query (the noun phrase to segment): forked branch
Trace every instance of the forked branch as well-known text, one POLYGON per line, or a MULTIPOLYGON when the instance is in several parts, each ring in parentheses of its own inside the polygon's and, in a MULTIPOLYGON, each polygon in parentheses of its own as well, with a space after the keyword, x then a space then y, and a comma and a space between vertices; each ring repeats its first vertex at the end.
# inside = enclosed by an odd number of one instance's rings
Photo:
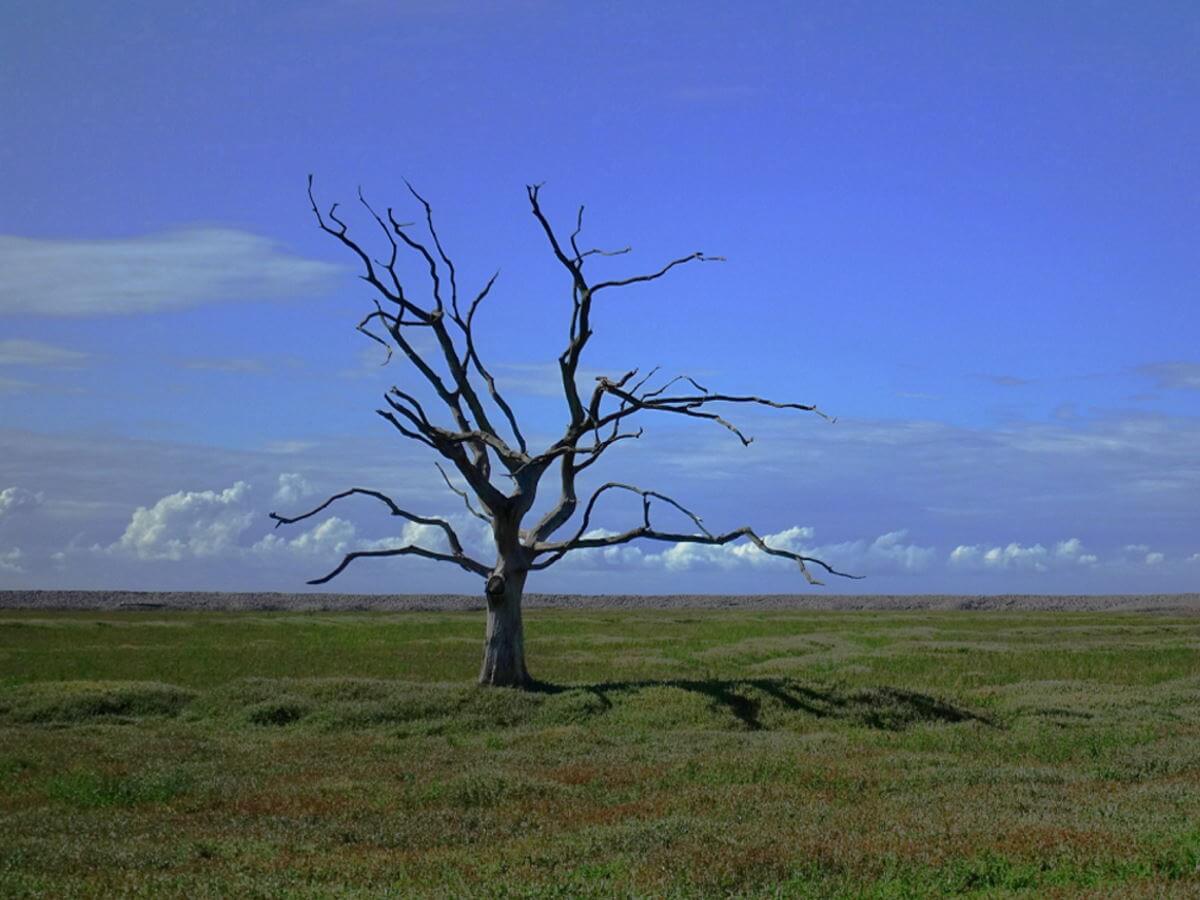
POLYGON ((462 567, 477 574, 485 574, 489 571, 488 567, 468 556, 465 552, 459 536, 449 522, 441 518, 418 515, 402 508, 391 498, 379 491, 356 487, 333 495, 319 505, 304 513, 290 517, 271 512, 268 516, 276 522, 276 526, 295 523, 309 518, 323 511, 336 502, 350 496, 359 495, 370 497, 384 504, 391 515, 418 524, 438 528, 445 535, 450 552, 444 553, 417 547, 400 548, 395 551, 357 551, 348 555, 336 570, 323 578, 309 583, 319 584, 329 580, 345 568, 353 559, 363 556, 398 555, 413 553, 456 563, 462 567))

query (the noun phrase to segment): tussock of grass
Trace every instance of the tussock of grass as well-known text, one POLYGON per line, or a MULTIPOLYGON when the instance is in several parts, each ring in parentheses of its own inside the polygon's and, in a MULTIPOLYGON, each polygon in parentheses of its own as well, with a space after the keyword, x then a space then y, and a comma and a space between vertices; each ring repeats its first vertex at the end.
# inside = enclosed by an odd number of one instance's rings
POLYGON ((75 681, 20 684, 0 689, 0 722, 18 723, 71 724, 101 719, 130 721, 148 717, 169 717, 177 715, 195 696, 193 692, 172 685, 153 682, 137 682, 75 681))

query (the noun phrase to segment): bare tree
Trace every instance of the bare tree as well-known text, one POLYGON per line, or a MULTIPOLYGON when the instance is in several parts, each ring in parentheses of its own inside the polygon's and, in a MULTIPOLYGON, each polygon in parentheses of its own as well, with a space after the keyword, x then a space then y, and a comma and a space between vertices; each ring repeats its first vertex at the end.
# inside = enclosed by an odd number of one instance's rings
POLYGON ((440 464, 435 463, 446 485, 463 499, 470 514, 488 523, 497 555, 491 565, 471 557, 449 520, 410 512, 379 491, 355 487, 330 497, 314 509, 292 517, 270 513, 277 526, 307 519, 347 496, 360 495, 378 500, 395 517, 441 530, 446 548, 437 550, 414 544, 349 552, 331 572, 307 583, 325 584, 359 559, 410 555, 451 563, 486 580, 487 624, 480 684, 522 687, 531 684, 525 662, 521 604, 528 573, 550 567, 572 551, 617 546, 637 540, 722 545, 746 538, 764 553, 793 561, 810 584, 819 584, 808 565, 849 578, 821 560, 769 545, 749 526, 712 534, 695 513, 663 493, 620 482, 602 483, 582 504, 576 490, 579 477, 615 444, 642 436, 631 420, 647 412, 667 413, 716 422, 749 446, 752 439, 718 412, 722 406, 754 405, 826 415, 812 405, 710 391, 689 376, 679 375, 652 388, 657 369, 639 378, 636 368, 615 377, 598 377, 589 397, 582 395, 576 381, 581 358, 592 333, 592 305, 603 294, 661 278, 680 265, 722 259, 697 252, 676 258, 651 273, 607 280, 589 280, 583 270, 590 257, 625 255, 630 248, 612 251, 580 247, 584 208, 580 206, 574 228, 564 241, 556 233, 539 204, 539 184, 526 187, 532 214, 570 282, 572 304, 567 346, 557 360, 568 416, 562 436, 543 450, 531 452, 511 405, 505 399, 476 347, 473 329, 477 312, 495 283, 498 272, 477 293, 460 298, 456 271, 435 227, 430 204, 408 184, 410 192, 423 209, 426 238, 413 237, 413 224, 399 222, 390 207, 382 217, 359 192, 359 200, 388 240, 388 258, 375 258, 351 235, 335 204, 323 215, 315 202, 311 175, 307 191, 318 225, 357 256, 364 272, 359 276, 374 289, 373 308, 356 327, 391 352, 401 352, 438 399, 449 422, 438 423, 412 392, 392 386, 377 413, 403 436, 426 446, 456 469, 467 488, 456 487, 440 464), (588 530, 599 499, 610 492, 633 494, 640 499, 640 521, 620 533, 597 536, 588 530), (408 292, 396 268, 399 255, 411 251, 428 269, 429 293, 421 303, 408 292), (552 507, 532 525, 523 527, 544 475, 556 467, 558 495, 552 507), (662 530, 651 522, 655 503, 673 507, 692 523, 687 531, 662 530), (411 342, 414 329, 427 329, 437 349, 424 355, 411 342), (580 521, 567 536, 556 536, 583 506, 580 521), (503 481, 494 479, 494 462, 503 481))

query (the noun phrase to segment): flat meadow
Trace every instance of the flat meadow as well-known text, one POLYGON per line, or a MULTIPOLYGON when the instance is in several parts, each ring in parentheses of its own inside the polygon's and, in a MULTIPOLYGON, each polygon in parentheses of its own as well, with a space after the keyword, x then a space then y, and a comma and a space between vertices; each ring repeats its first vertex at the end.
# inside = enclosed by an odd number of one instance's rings
POLYGON ((658 896, 913 897, 943 894, 993 896, 1200 896, 1200 616, 1168 613, 1058 612, 534 609, 526 612, 527 659, 540 685, 530 692, 475 688, 484 624, 480 612, 245 612, 0 610, 0 896, 658 896))

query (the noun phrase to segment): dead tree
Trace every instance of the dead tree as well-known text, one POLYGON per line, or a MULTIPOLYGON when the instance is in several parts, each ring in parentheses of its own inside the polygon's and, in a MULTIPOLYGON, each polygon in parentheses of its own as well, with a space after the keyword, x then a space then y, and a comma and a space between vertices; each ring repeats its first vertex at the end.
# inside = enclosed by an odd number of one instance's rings
POLYGON ((416 556, 453 564, 484 579, 487 608, 486 636, 480 684, 523 687, 531 683, 525 663, 521 606, 528 573, 546 569, 573 551, 622 545, 637 540, 718 545, 746 539, 764 553, 794 561, 810 584, 819 584, 808 565, 849 578, 821 560, 769 545, 749 526, 712 534, 695 513, 663 493, 613 481, 597 487, 582 504, 577 493, 579 477, 617 443, 642 436, 631 422, 643 413, 658 412, 711 421, 726 428, 746 446, 753 440, 717 411, 723 407, 753 405, 823 414, 813 405, 711 391, 683 374, 652 387, 657 369, 639 378, 636 368, 614 377, 599 377, 589 396, 581 395, 576 379, 582 356, 592 333, 592 305, 602 294, 657 280, 681 265, 721 259, 696 252, 674 259, 652 273, 607 280, 590 280, 583 271, 589 258, 630 252, 580 248, 583 206, 565 242, 555 231, 539 204, 539 184, 526 187, 532 214, 569 281, 572 301, 567 347, 557 359, 568 416, 562 436, 543 450, 531 451, 515 414, 484 362, 474 339, 475 316, 497 280, 494 274, 477 293, 460 298, 456 271, 435 227, 430 204, 409 185, 409 190, 422 208, 427 237, 415 237, 410 223, 400 223, 390 207, 382 217, 359 193, 359 200, 389 242, 387 259, 377 259, 350 233, 335 204, 323 215, 315 202, 311 175, 307 191, 318 226, 359 258, 362 279, 375 291, 374 307, 356 327, 391 352, 399 350, 439 400, 445 420, 439 421, 411 392, 392 386, 377 413, 404 437, 422 444, 451 465, 467 486, 457 489, 440 464, 435 464, 448 487, 463 498, 470 513, 490 525, 497 557, 489 564, 470 556, 449 520, 412 513, 379 491, 356 487, 335 495, 310 511, 291 517, 270 513, 277 526, 311 518, 342 498, 358 494, 380 501, 394 517, 437 528, 445 538, 445 550, 414 544, 349 552, 331 572, 307 583, 326 584, 359 558, 416 556), (599 499, 611 492, 631 493, 640 499, 640 522, 617 534, 588 534, 599 499), (412 252, 428 270, 429 290, 422 303, 409 292, 396 269, 399 255, 412 252), (544 475, 557 468, 557 501, 537 522, 525 525, 544 475), (651 522, 655 504, 671 506, 692 523, 687 531, 661 530, 651 522), (427 359, 410 340, 417 329, 427 329, 437 349, 427 359), (567 536, 557 536, 583 506, 580 520, 567 536))

